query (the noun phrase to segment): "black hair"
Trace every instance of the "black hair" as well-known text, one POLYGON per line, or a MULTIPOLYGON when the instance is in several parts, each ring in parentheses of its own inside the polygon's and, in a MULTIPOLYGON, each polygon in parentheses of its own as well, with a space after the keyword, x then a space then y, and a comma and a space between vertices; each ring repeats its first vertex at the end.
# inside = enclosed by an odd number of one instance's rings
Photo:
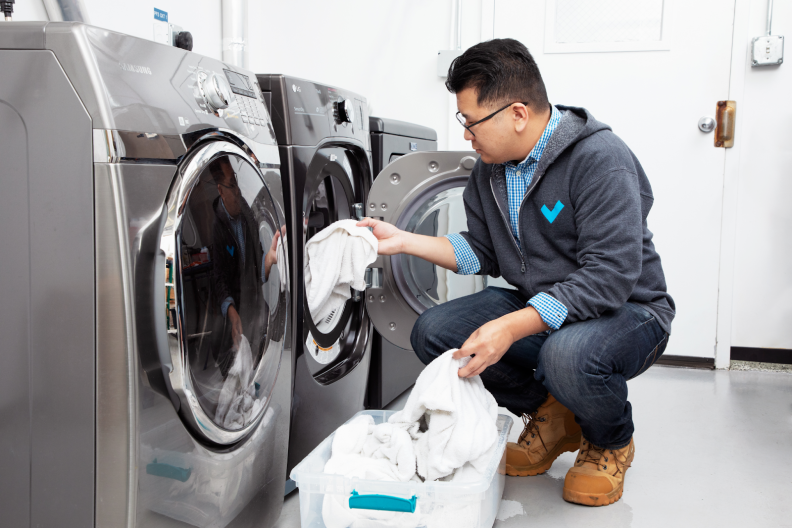
POLYGON ((474 88, 478 92, 477 101, 480 106, 492 106, 516 102, 524 102, 536 112, 543 112, 550 107, 544 83, 537 64, 527 48, 517 40, 507 38, 489 40, 470 47, 461 55, 452 61, 448 71, 446 86, 450 93, 458 93, 468 88, 474 88))
POLYGON ((227 157, 223 156, 214 160, 209 164, 208 169, 213 179, 216 184, 220 185, 224 184, 226 178, 226 174, 223 170, 223 166, 230 166, 230 162, 227 157))

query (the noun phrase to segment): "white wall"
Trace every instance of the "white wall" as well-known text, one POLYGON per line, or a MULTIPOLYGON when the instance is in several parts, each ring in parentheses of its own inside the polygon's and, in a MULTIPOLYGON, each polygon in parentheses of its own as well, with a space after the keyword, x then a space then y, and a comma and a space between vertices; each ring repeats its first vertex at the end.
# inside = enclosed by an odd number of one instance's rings
MULTIPOLYGON (((437 76, 437 51, 448 48, 454 38, 453 15, 454 2, 450 0, 423 1, 419 0, 351 0, 329 3, 322 0, 303 0, 299 2, 265 2, 250 0, 249 11, 251 23, 250 30, 250 69, 262 73, 284 73, 348 89, 367 97, 373 115, 411 122, 434 128, 438 132, 439 148, 448 148, 450 96, 444 86, 444 78, 437 76)), ((463 45, 467 47, 480 41, 481 0, 466 0, 463 10, 463 45)), ((450 133, 462 136, 462 128, 457 125, 450 133)))
POLYGON ((747 59, 750 37, 764 35, 767 9, 767 0, 750 0, 748 33, 741 35, 745 55, 736 58, 733 69, 744 68, 744 94, 737 108, 739 152, 736 215, 736 235, 734 243, 734 279, 731 346, 792 349, 792 206, 792 107, 789 102, 792 91, 792 47, 788 44, 792 36, 792 2, 774 2, 773 34, 786 35, 785 63, 777 67, 751 68, 747 59))

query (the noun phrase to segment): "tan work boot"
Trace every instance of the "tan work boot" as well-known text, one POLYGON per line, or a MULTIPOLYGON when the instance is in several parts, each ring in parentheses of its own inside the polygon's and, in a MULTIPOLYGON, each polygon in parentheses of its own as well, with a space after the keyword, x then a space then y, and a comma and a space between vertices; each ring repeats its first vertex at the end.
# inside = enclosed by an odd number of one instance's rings
POLYGON ((507 446, 506 471, 507 475, 516 476, 533 476, 543 473, 549 469, 554 461, 564 452, 577 450, 581 437, 581 430, 579 425, 575 422, 573 413, 549 394, 547 401, 539 407, 537 411, 529 415, 523 415, 525 427, 517 443, 509 442, 507 446))
POLYGON ((580 452, 576 460, 574 467, 570 468, 566 476, 563 489, 563 497, 566 501, 589 506, 599 506, 612 504, 621 498, 626 471, 633 461, 635 450, 634 441, 631 437, 630 444, 620 449, 604 449, 594 445, 582 438, 580 448, 580 452))

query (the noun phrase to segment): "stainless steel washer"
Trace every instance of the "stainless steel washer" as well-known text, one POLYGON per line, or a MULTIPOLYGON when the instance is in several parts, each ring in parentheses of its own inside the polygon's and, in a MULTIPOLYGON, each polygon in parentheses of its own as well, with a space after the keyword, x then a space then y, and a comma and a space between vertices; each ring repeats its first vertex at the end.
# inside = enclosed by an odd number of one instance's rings
POLYGON ((0 267, 0 288, 4 301, 0 323, 0 358, 0 510, 7 526, 220 527, 268 527, 276 522, 282 506, 291 404, 290 284, 286 254, 285 215, 279 156, 273 128, 256 79, 250 72, 183 50, 77 23, 6 23, 0 26, 0 217, 0 243, 10 251, 0 267))

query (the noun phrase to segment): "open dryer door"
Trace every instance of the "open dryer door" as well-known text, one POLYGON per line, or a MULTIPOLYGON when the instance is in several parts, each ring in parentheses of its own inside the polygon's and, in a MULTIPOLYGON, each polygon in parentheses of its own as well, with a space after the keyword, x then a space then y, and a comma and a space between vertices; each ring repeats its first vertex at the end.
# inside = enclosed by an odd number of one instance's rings
MULTIPOLYGON (((356 218, 359 205, 368 191, 370 180, 370 172, 367 159, 363 159, 353 151, 339 146, 328 146, 317 151, 308 167, 302 203, 303 216, 302 229, 302 242, 296 250, 304 253, 306 243, 315 235, 336 221, 356 218)), ((302 340, 305 345, 307 367, 316 382, 323 385, 334 383, 351 373, 362 360, 369 344, 371 329, 362 297, 357 293, 341 307, 320 320, 313 317, 308 307, 307 290, 302 289, 303 325, 302 340)), ((306 256, 302 254, 301 267, 306 260, 306 256)))
MULTIPOLYGON (((366 215, 386 221, 405 231, 432 236, 441 236, 468 230, 462 194, 478 156, 475 152, 446 151, 442 152, 418 152, 405 155, 385 167, 375 180, 366 203, 366 215)), ((369 316, 381 336, 402 349, 411 350, 410 336, 413 326, 419 315, 427 309, 445 302, 483 290, 487 285, 487 277, 478 275, 459 275, 419 258, 407 255, 378 256, 372 266, 372 282, 366 293, 366 305, 369 316)))
MULTIPOLYGON (((148 365, 159 362, 167 391, 183 420, 199 440, 212 444, 231 445, 252 433, 266 411, 281 365, 289 305, 289 282, 284 247, 278 239, 285 235, 285 223, 251 154, 230 141, 209 141, 189 154, 179 168, 158 227, 142 240, 142 251, 152 251, 145 245, 156 242, 154 270, 138 269, 138 284, 150 284, 139 292, 140 314, 141 360, 148 365)), ((159 368, 146 368, 152 387, 160 385, 156 380, 159 368)))

